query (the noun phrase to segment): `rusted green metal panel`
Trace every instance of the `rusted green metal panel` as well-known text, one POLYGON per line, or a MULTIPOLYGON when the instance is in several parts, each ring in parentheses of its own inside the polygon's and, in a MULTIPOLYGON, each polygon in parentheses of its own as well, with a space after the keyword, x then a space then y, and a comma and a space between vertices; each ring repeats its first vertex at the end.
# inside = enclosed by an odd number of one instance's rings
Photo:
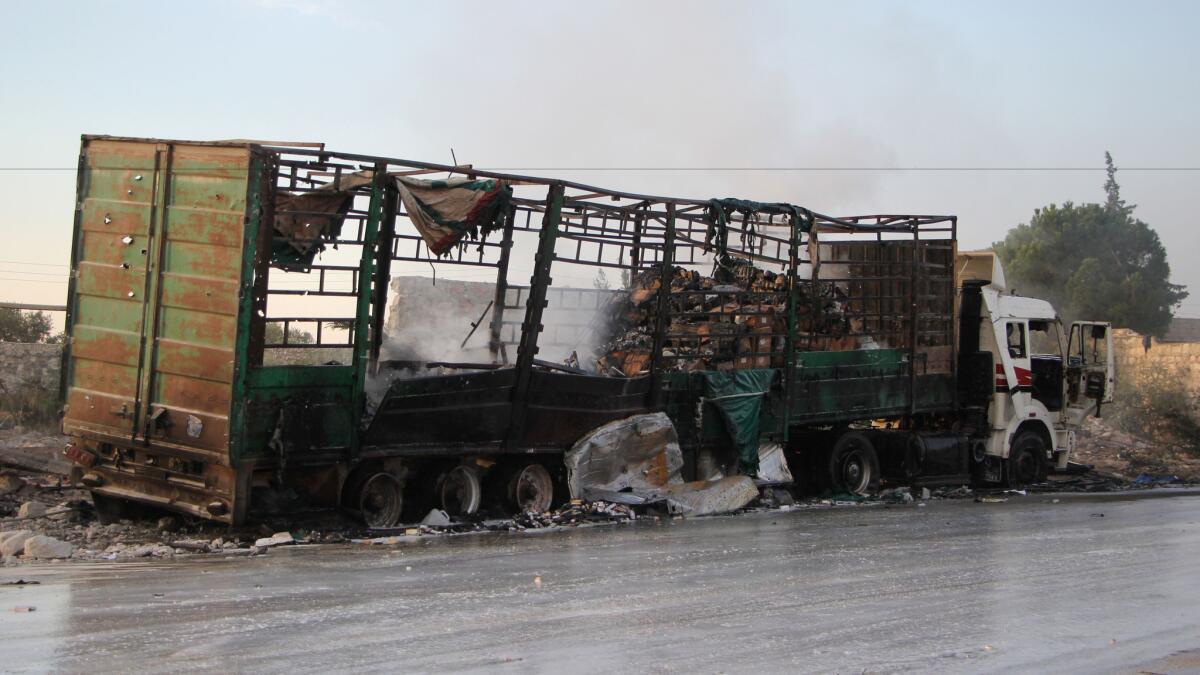
POLYGON ((908 353, 904 350, 892 349, 829 352, 801 352, 796 354, 795 384, 792 390, 790 418, 797 423, 815 423, 856 420, 903 413, 908 407, 910 401, 908 353))
POLYGON ((248 147, 177 144, 167 142, 85 139, 80 180, 74 292, 71 300, 71 345, 65 378, 67 407, 65 426, 68 432, 90 432, 147 445, 199 452, 219 463, 228 464, 229 422, 246 209, 247 179, 251 151, 248 147))
POLYGON ((156 176, 157 149, 154 143, 120 144, 94 142, 85 146, 81 159, 75 250, 73 295, 69 300, 72 323, 68 328, 72 337, 65 377, 66 414, 64 424, 67 431, 82 430, 119 437, 133 437, 145 299, 146 264, 153 209, 151 188, 156 176))

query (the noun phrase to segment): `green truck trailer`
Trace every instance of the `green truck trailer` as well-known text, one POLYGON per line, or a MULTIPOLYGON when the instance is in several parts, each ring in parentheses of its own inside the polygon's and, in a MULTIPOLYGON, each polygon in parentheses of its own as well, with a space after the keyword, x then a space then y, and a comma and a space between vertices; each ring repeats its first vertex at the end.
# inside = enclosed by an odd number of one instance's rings
MULTIPOLYGON (((901 215, 830 217, 790 203, 656 197, 557 180, 328 150, 322 145, 241 141, 199 142, 84 136, 80 155, 63 374, 64 430, 73 439, 66 451, 100 504, 126 499, 234 524, 245 520, 259 493, 288 490, 310 503, 347 508, 374 525, 395 525, 411 510, 440 504, 467 512, 490 500, 539 509, 562 498, 562 454, 592 428, 639 413, 666 412, 677 427, 689 479, 705 461, 754 470, 746 448, 777 442, 800 476, 837 489, 867 490, 886 477, 970 479, 969 429, 986 427, 986 406, 958 377, 954 217, 901 215), (456 358, 427 359, 386 329, 390 278, 420 274, 447 282, 464 269, 488 302, 483 314, 462 320, 461 331, 423 338, 449 350, 475 341, 456 358), (593 281, 602 269, 621 279, 616 289, 593 281)), ((439 313, 437 305, 403 310, 439 313)))

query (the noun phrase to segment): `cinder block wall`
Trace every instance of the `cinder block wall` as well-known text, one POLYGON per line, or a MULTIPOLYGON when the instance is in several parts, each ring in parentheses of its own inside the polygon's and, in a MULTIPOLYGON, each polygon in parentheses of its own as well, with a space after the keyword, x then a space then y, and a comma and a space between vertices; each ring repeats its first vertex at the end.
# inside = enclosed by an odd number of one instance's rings
POLYGON ((1170 372, 1179 372, 1193 390, 1200 390, 1200 342, 1161 342, 1151 337, 1148 342, 1149 347, 1141 334, 1127 329, 1117 329, 1114 333, 1114 356, 1118 371, 1118 388, 1122 380, 1129 381, 1139 373, 1155 369, 1164 369, 1170 372))
POLYGON ((48 389, 57 390, 60 377, 62 346, 53 344, 0 342, 0 381, 8 391, 12 391, 24 383, 37 383, 48 389))

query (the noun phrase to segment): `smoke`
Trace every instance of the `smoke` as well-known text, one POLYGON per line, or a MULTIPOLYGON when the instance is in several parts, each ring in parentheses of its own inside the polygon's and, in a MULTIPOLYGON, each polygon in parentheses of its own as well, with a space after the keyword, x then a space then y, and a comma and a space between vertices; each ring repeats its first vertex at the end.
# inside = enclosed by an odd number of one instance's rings
POLYGON ((789 5, 756 4, 753 11, 719 3, 633 3, 595 3, 584 9, 574 4, 439 5, 432 24, 459 26, 453 42, 477 57, 449 56, 435 68, 406 69, 403 84, 383 94, 386 108, 403 110, 402 123, 410 132, 394 155, 445 161, 452 146, 459 161, 496 169, 520 169, 627 191, 694 198, 727 197, 798 203, 826 213, 870 203, 880 186, 880 175, 870 172, 565 171, 561 168, 724 168, 894 166, 897 156, 889 143, 855 119, 862 114, 855 106, 824 99, 819 88, 829 77, 819 45, 811 50, 812 36, 789 28, 799 21, 789 5), (420 92, 436 92, 436 105, 415 99, 420 92), (519 26, 516 31, 498 30, 497 26, 519 26))
MULTIPOLYGON (((386 360, 414 362, 411 374, 420 374, 427 362, 490 364, 494 358, 490 346, 491 326, 496 310, 494 303, 495 285, 491 282, 440 279, 435 284, 433 278, 420 276, 401 276, 392 278, 390 306, 381 356, 386 360)), ((537 359, 561 363, 574 355, 583 365, 592 363, 598 351, 601 330, 597 322, 614 291, 591 288, 552 287, 548 292, 548 304, 543 312, 537 359)), ((502 319, 507 323, 501 330, 501 339, 507 343, 497 361, 511 365, 515 359, 521 321, 525 316, 527 296, 510 287, 502 319)))

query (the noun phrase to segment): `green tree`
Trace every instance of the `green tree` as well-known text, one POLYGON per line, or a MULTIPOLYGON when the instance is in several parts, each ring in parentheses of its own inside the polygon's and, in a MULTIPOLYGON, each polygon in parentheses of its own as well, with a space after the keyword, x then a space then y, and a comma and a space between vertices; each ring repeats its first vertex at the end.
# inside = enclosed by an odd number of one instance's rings
POLYGON ((51 320, 49 315, 43 312, 23 312, 14 308, 0 308, 0 341, 7 342, 19 342, 30 343, 47 341, 50 335, 51 327, 51 320))
POLYGON ((1164 248, 1157 234, 1149 225, 1133 216, 1135 205, 1128 205, 1121 199, 1112 156, 1106 152, 1105 203, 1049 205, 1036 211, 1028 224, 1021 224, 1009 231, 1004 241, 992 244, 1003 263, 1009 287, 1020 293, 1048 299, 1066 318, 1110 321, 1116 326, 1130 328, 1144 334, 1160 336, 1168 329, 1175 307, 1189 295, 1183 286, 1170 283, 1170 271, 1164 248))
MULTIPOLYGON (((265 324, 264 335, 264 340, 266 344, 282 344, 284 335, 283 326, 282 322, 269 322, 265 324)), ((314 341, 314 336, 310 333, 293 327, 289 327, 287 339, 288 344, 312 344, 314 341)))

